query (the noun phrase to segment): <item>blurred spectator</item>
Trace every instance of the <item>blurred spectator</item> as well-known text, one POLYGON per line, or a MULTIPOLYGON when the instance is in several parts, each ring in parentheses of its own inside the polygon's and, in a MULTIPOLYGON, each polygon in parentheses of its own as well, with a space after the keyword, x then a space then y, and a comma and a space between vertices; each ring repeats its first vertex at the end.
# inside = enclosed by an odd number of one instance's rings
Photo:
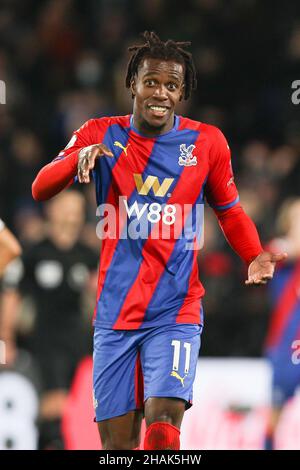
POLYGON ((53 199, 47 206, 47 216, 46 237, 25 250, 18 273, 7 273, 2 305, 1 330, 5 337, 9 362, 13 363, 17 356, 15 341, 18 322, 18 307, 21 296, 30 296, 34 304, 36 315, 28 346, 39 366, 41 375, 43 392, 40 410, 40 448, 64 448, 60 433, 60 420, 67 394, 78 363, 83 356, 89 352, 89 335, 81 314, 81 301, 85 291, 92 290, 94 298, 96 285, 94 280, 97 263, 97 255, 78 240, 84 223, 84 198, 80 193, 70 190, 53 199))
POLYGON ((5 188, 5 196, 12 214, 22 208, 33 206, 30 187, 32 179, 32 172, 35 172, 39 168, 40 160, 43 156, 42 148, 37 137, 33 132, 23 129, 16 129, 14 133, 14 137, 8 150, 6 157, 6 180, 4 184, 5 188))
POLYGON ((281 207, 278 215, 277 224, 279 237, 272 240, 269 246, 274 253, 283 250, 287 252, 289 256, 288 261, 280 266, 270 284, 270 294, 272 302, 272 310, 268 332, 265 345, 266 353, 273 370, 273 395, 272 399, 273 407, 267 446, 270 450, 274 444, 273 439, 283 406, 295 393, 300 386, 299 349, 300 351, 300 299, 299 295, 300 277, 300 199, 296 198, 286 201, 281 207))

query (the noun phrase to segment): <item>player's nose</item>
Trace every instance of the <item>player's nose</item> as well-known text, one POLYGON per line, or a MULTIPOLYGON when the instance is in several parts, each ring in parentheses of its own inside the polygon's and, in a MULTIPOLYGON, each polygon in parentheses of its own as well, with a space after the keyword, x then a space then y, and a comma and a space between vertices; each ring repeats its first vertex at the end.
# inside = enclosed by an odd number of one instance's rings
POLYGON ((163 85, 155 87, 153 94, 154 97, 162 101, 168 99, 167 91, 165 87, 163 85))

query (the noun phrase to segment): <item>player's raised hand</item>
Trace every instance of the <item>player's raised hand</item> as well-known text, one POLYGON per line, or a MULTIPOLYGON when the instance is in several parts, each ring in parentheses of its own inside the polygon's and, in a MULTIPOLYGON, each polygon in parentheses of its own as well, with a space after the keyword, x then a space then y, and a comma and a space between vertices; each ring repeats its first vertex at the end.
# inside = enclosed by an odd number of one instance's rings
POLYGON ((113 154, 105 144, 101 143, 99 144, 95 144, 81 149, 78 155, 78 179, 80 183, 90 183, 90 171, 94 168, 96 160, 102 156, 106 156, 113 157, 113 154))
POLYGON ((267 281, 273 278, 276 262, 284 261, 288 257, 287 253, 281 253, 275 254, 268 252, 262 252, 253 260, 249 266, 248 271, 248 278, 245 282, 246 285, 262 285, 267 283, 267 281))

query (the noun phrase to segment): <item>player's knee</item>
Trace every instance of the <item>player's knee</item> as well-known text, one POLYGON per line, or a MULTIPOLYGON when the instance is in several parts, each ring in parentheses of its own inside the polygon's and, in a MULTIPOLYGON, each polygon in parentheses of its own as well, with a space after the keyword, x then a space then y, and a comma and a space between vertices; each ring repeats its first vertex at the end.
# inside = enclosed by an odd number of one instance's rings
POLYGON ((102 446, 103 450, 131 450, 136 448, 139 447, 140 441, 139 443, 139 438, 124 439, 118 436, 110 436, 110 437, 102 441, 102 446))
POLYGON ((176 426, 177 422, 177 416, 174 416, 173 414, 166 412, 159 414, 154 413, 147 416, 147 425, 149 426, 157 422, 163 422, 168 423, 172 425, 176 426))
POLYGON ((162 398, 149 398, 146 403, 145 412, 145 417, 147 426, 157 422, 165 422, 177 427, 180 428, 184 413, 185 409, 185 405, 184 401, 180 400, 174 400, 162 398))

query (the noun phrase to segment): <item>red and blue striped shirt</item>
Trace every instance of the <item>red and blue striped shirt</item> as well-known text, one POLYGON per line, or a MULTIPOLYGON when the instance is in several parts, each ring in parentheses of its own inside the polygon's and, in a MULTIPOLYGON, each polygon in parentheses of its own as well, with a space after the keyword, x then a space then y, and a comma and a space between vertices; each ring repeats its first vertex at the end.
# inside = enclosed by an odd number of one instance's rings
POLYGON ((68 146, 57 156, 62 159, 84 147, 102 142, 114 153, 114 158, 104 156, 98 159, 93 174, 98 206, 111 205, 115 213, 115 226, 109 229, 110 235, 103 239, 100 259, 97 298, 93 323, 98 327, 118 329, 135 329, 174 323, 203 323, 201 300, 205 290, 198 277, 197 250, 186 248, 201 238, 203 227, 203 211, 200 210, 200 224, 198 208, 203 208, 204 196, 211 206, 220 211, 228 209, 238 203, 238 194, 233 178, 229 148, 225 138, 219 128, 175 115, 173 128, 167 133, 152 138, 141 135, 134 126, 132 115, 90 119, 74 134, 68 146), (131 236, 130 224, 138 225, 137 209, 143 214, 148 232, 142 237, 131 236), (179 217, 181 221, 180 236, 175 233, 179 217), (172 223, 173 206, 176 206, 176 223, 172 223), (169 229, 169 237, 164 236, 164 229, 169 229), (122 205, 126 206, 125 218, 122 205))

